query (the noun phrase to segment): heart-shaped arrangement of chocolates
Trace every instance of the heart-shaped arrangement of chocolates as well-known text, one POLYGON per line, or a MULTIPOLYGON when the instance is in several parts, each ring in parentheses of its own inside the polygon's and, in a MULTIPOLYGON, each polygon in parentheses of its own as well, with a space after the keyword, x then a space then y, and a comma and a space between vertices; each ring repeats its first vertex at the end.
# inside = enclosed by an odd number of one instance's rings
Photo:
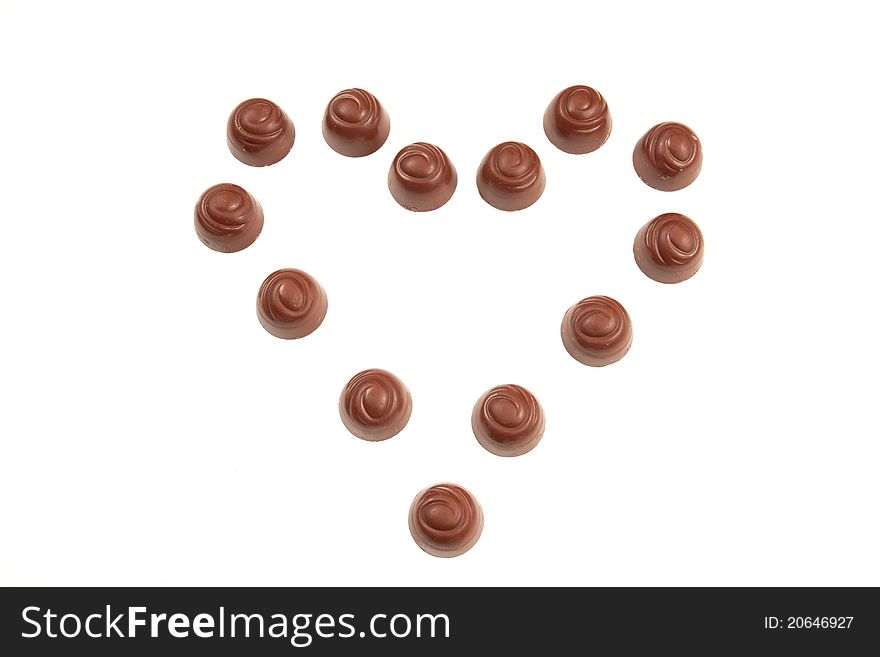
MULTIPOLYGON (((420 491, 411 504, 408 523, 415 543, 431 556, 449 557, 461 555, 477 543, 483 528, 483 511, 474 495, 457 484, 441 483, 420 491)), ((500 457, 518 457, 534 449, 544 435, 544 410, 535 396, 520 384, 498 385, 479 397, 472 411, 472 427, 477 444, 500 457)), ((372 369, 354 375, 342 389, 338 410, 344 426, 357 438, 377 442, 388 440, 404 430, 413 409, 411 393, 400 379, 386 370, 372 369)), ((572 305, 562 316, 561 344, 575 360, 592 367, 608 366, 626 356, 633 339, 632 323, 624 306, 610 296, 588 296, 572 305)), ((257 294, 256 312, 259 322, 271 335, 288 340, 304 338, 319 328, 328 310, 327 293, 311 275, 298 269, 281 269, 266 277, 257 294)), ((664 213, 639 228, 633 243, 634 262, 649 278, 662 283, 678 283, 692 277, 702 265, 703 237, 695 222, 680 213, 664 213)), ((545 173, 537 152, 523 142, 504 142, 489 150, 477 168, 477 191, 488 204, 502 211, 520 211, 539 201, 545 189, 545 173)), ((403 147, 392 160, 388 175, 388 188, 395 201, 408 210, 425 213, 443 206, 456 191, 459 175, 446 153, 436 145, 420 142, 403 147)), ((265 216, 258 200, 239 185, 222 183, 205 190, 195 206, 195 229, 200 240, 212 250, 230 254, 246 248, 259 237, 265 216)), ((633 152, 633 167, 641 180, 659 191, 677 191, 693 183, 702 168, 702 148, 694 132, 680 123, 664 122, 653 127, 638 141, 633 152)), ((294 123, 278 105, 266 99, 250 99, 237 106, 227 121, 227 143, 232 154, 244 164, 259 167, 276 164, 290 152, 295 142, 294 123)), ((548 105, 543 121, 546 137, 561 151, 584 155, 601 147, 611 135, 612 123, 608 106, 600 92, 580 84, 561 91, 548 105)), ((390 116, 374 95, 361 89, 348 89, 335 95, 326 107, 322 128, 325 141, 335 151, 347 157, 365 157, 381 149, 390 134, 390 116)))

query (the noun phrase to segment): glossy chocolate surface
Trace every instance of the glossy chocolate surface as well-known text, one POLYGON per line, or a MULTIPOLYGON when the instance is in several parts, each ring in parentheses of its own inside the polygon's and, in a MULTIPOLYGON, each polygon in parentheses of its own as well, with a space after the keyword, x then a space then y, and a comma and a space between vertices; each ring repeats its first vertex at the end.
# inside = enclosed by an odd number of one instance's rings
POLYGON ((632 340, 632 325, 629 315, 620 303, 608 296, 593 296, 583 299, 571 307, 564 316, 561 328, 561 335, 564 346, 571 356, 583 364, 596 367, 608 365, 621 359, 629 350, 632 340))
POLYGON ((474 407, 472 414, 472 429, 479 443, 488 451, 499 456, 517 456, 527 453, 537 445, 544 433, 545 421, 543 409, 534 395, 526 389, 517 385, 508 384, 494 387, 482 395, 474 407))
POLYGON ((683 124, 671 122, 665 122, 652 127, 637 143, 633 153, 633 163, 636 173, 643 182, 655 189, 662 191, 676 191, 686 187, 695 181, 701 170, 703 155, 700 141, 692 130, 683 124))
POLYGON ((435 485, 420 492, 413 501, 409 513, 409 528, 412 536, 418 546, 427 553, 439 557, 454 557, 465 553, 475 545, 481 534, 483 527, 483 512, 476 498, 463 487, 449 483, 435 485))
POLYGON ((227 122, 227 143, 232 154, 240 161, 251 166, 261 167, 271 165, 283 159, 292 148, 295 138, 294 125, 285 112, 277 105, 269 100, 256 98, 244 101, 233 110, 227 122))
POLYGON ((388 114, 375 96, 365 90, 356 88, 343 91, 333 97, 326 108, 322 128, 324 139, 333 150, 348 157, 362 157, 375 152, 384 144, 388 137, 390 129, 390 120, 388 114))
POLYGON ((343 423, 350 432, 361 439, 369 441, 382 441, 390 438, 399 433, 406 425, 412 412, 412 399, 409 391, 399 378, 387 371, 379 369, 371 369, 359 373, 350 380, 342 391, 339 402, 339 412, 343 423))
POLYGON ((221 183, 206 190, 199 199, 195 207, 194 216, 195 230, 200 240, 211 249, 218 252, 231 253, 245 249, 257 239, 263 227, 264 217, 262 208, 255 198, 240 186, 229 183, 221 183))
POLYGON ((535 151, 525 144, 517 142, 505 142, 491 149, 482 161, 477 174, 477 187, 482 198, 493 207, 506 211, 515 211, 524 209, 535 203, 543 193, 546 183, 543 167, 535 151))
POLYGON ((401 150, 394 159, 390 168, 388 178, 388 187, 394 199, 403 207, 412 211, 432 211, 444 205, 452 196, 457 186, 457 172, 445 153, 439 147, 423 142, 410 145, 401 150))
POLYGON ((699 227, 689 218, 679 213, 666 213, 654 218, 640 229, 635 238, 633 248, 634 258, 640 269, 649 277, 658 282, 671 284, 683 281, 693 276, 699 269, 703 260, 703 237, 699 227))
POLYGON ((612 122, 607 103, 599 92, 589 86, 578 85, 567 88, 555 96, 545 111, 543 123, 545 134, 552 143, 563 151, 573 154, 584 154, 594 151, 604 144, 611 132, 612 122))
POLYGON ((316 330, 323 321, 327 311, 327 297, 324 290, 313 277, 303 271, 295 269, 280 269, 265 279, 259 291, 256 304, 258 317, 261 324, 270 334, 283 339, 296 339, 304 337, 316 330))

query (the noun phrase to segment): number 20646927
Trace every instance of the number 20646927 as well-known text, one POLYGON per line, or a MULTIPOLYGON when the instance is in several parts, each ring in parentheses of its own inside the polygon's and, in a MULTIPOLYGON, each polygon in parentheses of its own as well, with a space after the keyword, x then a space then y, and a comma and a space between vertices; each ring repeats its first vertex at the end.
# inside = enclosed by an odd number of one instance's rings
POLYGON ((764 625, 765 629, 850 629, 854 616, 790 616, 786 617, 766 616, 764 619, 764 625))

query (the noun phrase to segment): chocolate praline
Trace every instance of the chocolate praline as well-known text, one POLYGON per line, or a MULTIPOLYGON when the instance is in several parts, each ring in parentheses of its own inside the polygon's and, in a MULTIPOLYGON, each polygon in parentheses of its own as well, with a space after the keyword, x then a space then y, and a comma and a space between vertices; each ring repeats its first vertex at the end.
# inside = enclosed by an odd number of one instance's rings
POLYGON ((388 174, 388 187, 393 198, 403 207, 412 211, 432 211, 444 205, 452 196, 457 186, 457 172, 445 153, 439 147, 423 142, 418 142, 405 147, 394 158, 388 174))
POLYGON ((410 506, 408 523, 411 535, 418 546, 428 554, 438 557, 453 557, 461 555, 471 549, 479 539, 483 528, 483 514, 482 509, 475 497, 466 489, 456 484, 442 483, 422 490, 415 498, 410 506))
POLYGON ((232 154, 240 161, 251 166, 261 167, 275 164, 286 156, 293 146, 295 138, 294 126, 290 118, 277 104, 265 99, 255 98, 244 101, 235 108, 228 119, 227 128, 227 143, 232 154))
POLYGON ((641 227, 634 240, 633 251, 635 260, 642 272, 655 281, 672 284, 686 280, 694 275, 699 269, 703 260, 703 237, 699 227, 689 218, 679 213, 666 213, 656 217, 641 227))
POLYGON ((270 334, 283 339, 296 339, 304 337, 316 330, 324 320, 328 305, 325 291, 312 276, 298 269, 281 269, 268 276, 262 284, 257 297, 257 313, 260 323, 270 334))
POLYGON ((255 198, 240 186, 229 183, 221 183, 206 190, 199 199, 195 207, 194 216, 195 230, 200 240, 211 249, 218 252, 231 253, 245 249, 257 239, 263 227, 264 217, 262 208, 255 198))
POLYGON ((508 384, 496 386, 482 395, 474 407, 472 414, 472 429, 479 443, 487 450, 495 455, 511 457, 527 453, 537 445, 544 433, 545 421, 543 409, 535 396, 529 390, 517 385, 508 384))
POLYGON ((609 137, 612 127, 611 117, 606 101, 598 91, 585 85, 576 85, 565 89, 555 96, 545 111, 543 125, 545 133, 549 140, 562 151, 573 154, 584 154, 594 151, 603 145, 609 137))
POLYGON ((637 142, 633 154, 633 164, 636 172, 640 179, 652 188, 662 191, 675 191, 683 189, 695 181, 701 170, 703 155, 700 141, 693 131, 682 123, 666 122, 654 126, 637 142))
POLYGON ((388 114, 374 95, 362 89, 346 89, 335 95, 328 104, 325 113, 322 128, 324 139, 333 150, 348 157, 363 157, 376 151, 386 142, 390 129, 390 122, 388 114))
POLYGON ((400 379, 391 373, 381 369, 370 369, 358 373, 347 383, 340 396, 339 411, 343 423, 352 434, 366 441, 381 441, 389 439, 399 433, 406 426, 412 411, 412 399, 409 391, 400 379))
POLYGON ((525 144, 517 142, 504 142, 491 149, 483 159, 477 173, 477 187, 482 198, 495 208, 506 211, 515 211, 524 209, 535 203, 543 193, 546 183, 543 167, 535 151, 525 144))
POLYGON ((583 364, 596 367, 609 365, 621 359, 629 350, 632 340, 632 324, 628 313, 620 303, 608 296, 591 296, 578 302, 567 311, 562 321, 561 335, 564 346, 571 356, 583 364))

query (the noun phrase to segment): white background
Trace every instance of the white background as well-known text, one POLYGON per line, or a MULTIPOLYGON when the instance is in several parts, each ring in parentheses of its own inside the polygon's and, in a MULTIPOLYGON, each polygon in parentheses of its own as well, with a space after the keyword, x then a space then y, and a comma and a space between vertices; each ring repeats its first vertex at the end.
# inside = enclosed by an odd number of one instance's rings
POLYGON ((457 10, 448 3, 405 3, 397 10, 378 2, 225 3, 8 3, 0 12, 2 249, 2 340, 0 344, 0 584, 533 585, 879 585, 880 565, 877 399, 878 151, 875 24, 853 3, 740 3, 723 11, 708 3, 472 2, 457 10), (412 542, 405 517, 418 490, 443 480, 466 485, 484 505, 486 530, 474 550, 451 561, 429 557, 412 542), (470 409, 483 390, 509 381, 534 391, 547 412, 547 433, 533 453, 504 460, 481 449, 470 431, 470 409), (413 418, 400 436, 383 443, 364 443, 346 432, 337 414, 338 395, 349 376, 370 366, 393 370, 413 391, 413 418), (621 362, 601 370, 581 366, 563 350, 558 329, 567 306, 590 294, 611 294, 628 308, 634 323, 634 346, 621 362), (705 265, 691 281, 667 287, 646 278, 632 261, 632 239, 643 222, 669 210, 689 214, 705 232, 705 265), (253 307, 263 277, 283 266, 311 272, 328 291, 329 314, 317 333, 298 341, 277 340, 260 328, 253 307), (265 229, 253 247, 232 256, 206 250, 193 233, 192 207, 202 190, 223 180, 242 184, 264 205, 265 229), (703 173, 690 188, 671 194, 649 189, 632 172, 631 149, 644 131, 664 119, 684 122, 698 132, 705 151, 703 173), (497 211, 480 200, 473 180, 482 154, 503 140, 521 140, 536 148, 546 168, 547 190, 536 206, 514 215, 497 211), (397 149, 421 139, 441 146, 459 170, 459 189, 446 207, 429 214, 407 213, 387 193, 386 172, 397 149), (274 99, 291 115, 298 135, 290 156, 268 169, 247 168, 227 152, 224 123, 235 104, 254 95, 274 99), (552 147, 542 132, 542 113, 556 91, 581 82, 604 93, 615 121, 610 141, 594 154, 572 157, 552 147), (319 130, 324 107, 334 93, 354 85, 375 92, 392 117, 391 137, 378 153, 362 159, 346 159, 326 147, 319 130))

